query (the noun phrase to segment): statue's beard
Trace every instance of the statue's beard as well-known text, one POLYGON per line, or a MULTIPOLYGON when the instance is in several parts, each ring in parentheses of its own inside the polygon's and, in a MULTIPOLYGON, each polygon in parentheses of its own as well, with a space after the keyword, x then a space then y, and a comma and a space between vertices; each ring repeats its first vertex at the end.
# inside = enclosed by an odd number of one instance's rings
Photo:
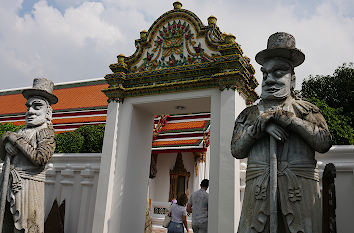
POLYGON ((286 99, 290 94, 290 90, 288 90, 284 88, 281 89, 275 92, 271 93, 266 91, 262 91, 260 98, 264 100, 277 100, 286 99))

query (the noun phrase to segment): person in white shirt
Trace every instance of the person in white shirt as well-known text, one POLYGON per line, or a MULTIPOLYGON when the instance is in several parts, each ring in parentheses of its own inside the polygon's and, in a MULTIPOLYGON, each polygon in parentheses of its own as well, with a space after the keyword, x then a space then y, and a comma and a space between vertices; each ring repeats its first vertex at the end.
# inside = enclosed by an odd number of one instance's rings
POLYGON ((208 229, 208 193, 205 191, 208 189, 209 185, 209 180, 207 179, 203 179, 200 185, 201 189, 191 194, 187 208, 188 213, 193 213, 192 216, 192 228, 194 233, 207 233, 208 229))
POLYGON ((186 194, 181 194, 177 199, 177 203, 172 203, 170 213, 171 217, 171 221, 168 227, 168 233, 184 233, 184 227, 186 228, 186 232, 189 232, 186 216, 187 216, 186 207, 185 207, 188 200, 188 198, 186 194))

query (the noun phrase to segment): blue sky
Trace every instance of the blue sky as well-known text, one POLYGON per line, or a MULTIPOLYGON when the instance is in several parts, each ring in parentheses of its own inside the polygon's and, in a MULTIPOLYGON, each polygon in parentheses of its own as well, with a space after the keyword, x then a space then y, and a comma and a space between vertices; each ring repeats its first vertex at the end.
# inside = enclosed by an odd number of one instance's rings
MULTIPOLYGON (((74 0, 3 0, 0 6, 0 67, 3 82, 1 89, 17 88, 31 85, 33 78, 40 76, 45 76, 56 83, 63 82, 99 78, 110 72, 108 66, 116 61, 116 55, 122 53, 128 56, 135 51, 134 40, 138 38, 141 30, 148 29, 155 19, 165 12, 172 9, 173 1, 159 0, 106 0, 96 1, 74 0)), ((278 31, 285 31, 294 35, 297 41, 297 45, 306 55, 306 62, 296 69, 298 90, 303 79, 312 74, 332 74, 335 68, 345 62, 354 62, 354 1, 350 0, 252 0, 246 1, 236 0, 187 0, 182 2, 184 8, 193 12, 206 24, 207 19, 211 14, 218 18, 218 25, 223 32, 235 34, 237 41, 241 46, 246 56, 250 57, 256 71, 256 78, 261 82, 261 76, 258 65, 254 60, 255 54, 266 47, 266 42, 269 35, 278 31)))

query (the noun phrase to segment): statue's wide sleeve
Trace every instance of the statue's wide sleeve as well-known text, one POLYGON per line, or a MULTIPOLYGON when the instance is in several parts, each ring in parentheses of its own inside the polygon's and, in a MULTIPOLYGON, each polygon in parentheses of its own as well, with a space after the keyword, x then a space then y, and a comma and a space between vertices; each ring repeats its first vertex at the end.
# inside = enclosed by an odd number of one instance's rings
POLYGON ((256 138, 252 137, 249 133, 250 128, 253 124, 257 116, 257 114, 256 116, 258 110, 257 106, 250 106, 252 107, 248 107, 240 113, 235 122, 232 138, 231 143, 231 152, 233 156, 234 157, 238 159, 246 158, 253 143, 255 142, 256 138))
POLYGON ((316 151, 321 152, 319 153, 324 153, 328 151, 332 145, 332 138, 328 129, 327 123, 317 107, 309 102, 301 101, 296 104, 295 109, 299 117, 295 117, 291 122, 290 129, 301 135, 304 140, 316 151))
POLYGON ((16 140, 15 145, 22 153, 22 154, 30 160, 34 165, 39 166, 44 166, 49 161, 53 154, 56 146, 54 130, 48 128, 44 128, 37 132, 37 146, 36 148, 34 147, 23 138, 21 137, 16 140))

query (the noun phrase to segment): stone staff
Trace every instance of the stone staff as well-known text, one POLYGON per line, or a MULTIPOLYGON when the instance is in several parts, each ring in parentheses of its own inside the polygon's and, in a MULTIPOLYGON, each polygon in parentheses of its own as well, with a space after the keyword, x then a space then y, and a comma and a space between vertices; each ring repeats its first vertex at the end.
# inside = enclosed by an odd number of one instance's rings
POLYGON ((3 227, 3 222, 5 209, 6 203, 6 198, 8 190, 8 186, 10 170, 10 156, 6 154, 4 164, 3 163, 2 175, 3 179, 1 193, 0 212, 0 229, 4 228, 3 227))
POLYGON ((270 233, 277 233, 277 224, 278 226, 277 219, 277 144, 276 139, 272 136, 270 136, 270 199, 269 197, 270 205, 270 233))

